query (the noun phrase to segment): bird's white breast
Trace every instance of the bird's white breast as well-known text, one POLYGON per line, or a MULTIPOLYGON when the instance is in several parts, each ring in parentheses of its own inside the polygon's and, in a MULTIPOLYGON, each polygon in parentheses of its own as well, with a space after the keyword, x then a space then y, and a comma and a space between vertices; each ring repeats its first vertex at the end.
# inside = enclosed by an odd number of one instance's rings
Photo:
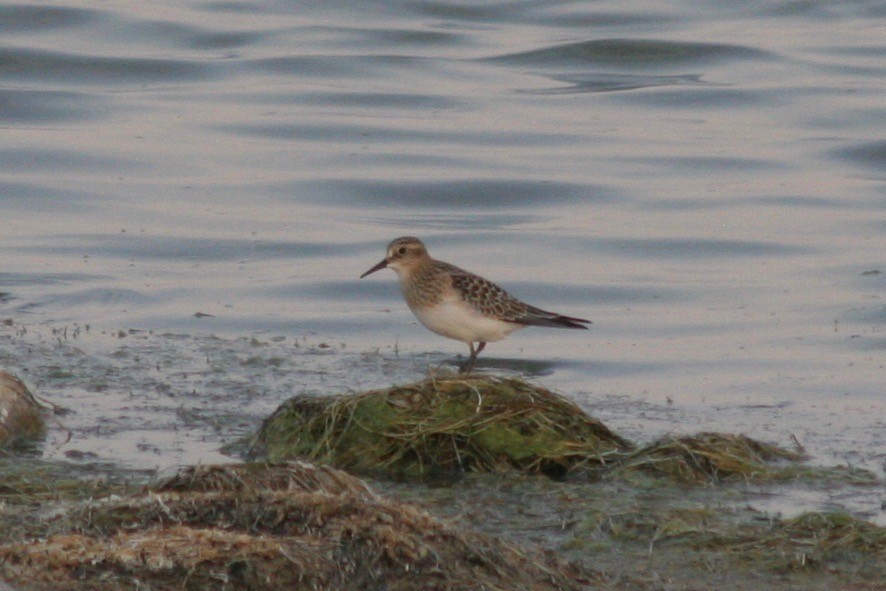
POLYGON ((500 340, 513 331, 523 326, 518 324, 507 322, 483 315, 472 308, 466 303, 460 299, 450 298, 434 306, 412 308, 413 312, 423 325, 437 334, 468 343, 500 340))

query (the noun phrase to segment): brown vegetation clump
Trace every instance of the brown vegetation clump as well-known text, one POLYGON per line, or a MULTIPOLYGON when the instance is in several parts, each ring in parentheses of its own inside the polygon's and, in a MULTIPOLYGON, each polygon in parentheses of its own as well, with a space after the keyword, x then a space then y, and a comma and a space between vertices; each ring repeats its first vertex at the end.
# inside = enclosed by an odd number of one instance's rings
POLYGON ((568 590, 581 588, 577 571, 547 555, 524 553, 483 535, 440 521, 414 506, 383 499, 357 479, 330 468, 301 463, 198 466, 145 490, 145 494, 101 499, 83 504, 52 522, 50 535, 29 541, 0 546, 0 577, 25 591, 50 589, 105 590, 142 587, 154 590, 211 589, 289 590, 390 589, 443 589, 460 590, 489 589, 568 590))
POLYGON ((707 432, 689 436, 668 436, 638 450, 622 459, 612 471, 612 475, 627 477, 639 473, 662 477, 674 482, 689 484, 716 482, 735 477, 743 479, 776 478, 782 474, 778 462, 795 462, 802 459, 802 455, 777 446, 757 441, 743 435, 738 435, 707 432))
POLYGON ((855 561, 870 560, 877 563, 882 582, 886 580, 886 528, 859 519, 843 512, 807 512, 784 522, 778 533, 780 537, 779 542, 784 546, 793 545, 793 553, 799 563, 804 566, 808 563, 826 564, 832 560, 849 558, 855 561))
POLYGON ((156 493, 167 492, 244 492, 265 490, 284 491, 324 492, 330 494, 354 493, 358 494, 375 495, 363 480, 328 466, 292 461, 284 464, 288 469, 281 469, 281 465, 258 462, 234 466, 228 465, 201 465, 185 467, 172 476, 150 486, 146 489, 156 493))
POLYGON ((349 395, 320 397, 300 396, 286 402, 265 421, 252 448, 252 454, 273 460, 299 458, 321 462, 358 473, 409 480, 426 480, 468 471, 498 471, 509 469, 560 477, 581 466, 603 466, 630 450, 632 445, 564 397, 519 379, 469 375, 429 379, 418 383, 349 395))

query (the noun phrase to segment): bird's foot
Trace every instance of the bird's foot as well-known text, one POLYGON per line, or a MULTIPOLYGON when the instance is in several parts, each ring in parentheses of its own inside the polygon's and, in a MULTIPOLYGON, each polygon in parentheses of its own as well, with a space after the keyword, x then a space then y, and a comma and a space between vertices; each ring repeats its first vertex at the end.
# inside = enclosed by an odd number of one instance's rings
POLYGON ((475 368, 478 354, 486 347, 486 342, 480 341, 475 349, 473 342, 469 343, 470 355, 467 361, 460 366, 459 373, 469 373, 475 368))
POLYGON ((473 371, 476 365, 476 360, 470 360, 463 363, 459 364, 459 374, 464 374, 469 373, 473 371))

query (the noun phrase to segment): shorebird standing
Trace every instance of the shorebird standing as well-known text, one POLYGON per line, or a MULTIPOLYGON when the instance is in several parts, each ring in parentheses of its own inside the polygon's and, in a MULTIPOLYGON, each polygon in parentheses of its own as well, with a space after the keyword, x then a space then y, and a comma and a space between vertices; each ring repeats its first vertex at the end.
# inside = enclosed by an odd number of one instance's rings
POLYGON ((425 327, 440 335, 467 343, 470 349, 470 357, 461 369, 462 373, 473 369, 478 355, 485 347, 487 342, 501 340, 511 332, 526 326, 544 326, 561 328, 586 329, 590 321, 549 312, 527 304, 515 298, 493 283, 481 277, 444 262, 431 258, 424 244, 416 237, 399 237, 389 244, 385 258, 360 276, 361 278, 387 267, 393 269, 398 275, 402 292, 409 307, 425 327))

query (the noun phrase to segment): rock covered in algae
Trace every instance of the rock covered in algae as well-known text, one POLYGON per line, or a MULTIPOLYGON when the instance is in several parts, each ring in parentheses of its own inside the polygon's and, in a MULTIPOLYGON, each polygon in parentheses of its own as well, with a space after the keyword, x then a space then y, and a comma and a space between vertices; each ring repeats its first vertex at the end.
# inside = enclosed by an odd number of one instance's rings
POLYGON ((481 534, 442 521, 409 504, 392 501, 374 493, 363 481, 332 468, 294 462, 195 467, 134 495, 109 497, 82 503, 44 523, 35 523, 32 540, 0 545, 0 577, 23 591, 148 589, 157 590, 367 590, 447 589, 452 591, 486 589, 577 590, 583 588, 581 571, 548 554, 524 552, 481 534))
POLYGON ((631 449, 631 444, 564 397, 519 379, 470 375, 429 379, 421 382, 355 394, 322 397, 298 396, 281 405, 264 423, 251 449, 252 456, 273 459, 304 458, 358 473, 398 479, 423 480, 470 471, 497 471, 509 469, 560 477, 582 465, 602 466, 631 449))
POLYGON ((0 446, 5 446, 20 440, 40 437, 44 432, 45 426, 39 405, 22 381, 15 376, 5 371, 0 371, 0 446))

